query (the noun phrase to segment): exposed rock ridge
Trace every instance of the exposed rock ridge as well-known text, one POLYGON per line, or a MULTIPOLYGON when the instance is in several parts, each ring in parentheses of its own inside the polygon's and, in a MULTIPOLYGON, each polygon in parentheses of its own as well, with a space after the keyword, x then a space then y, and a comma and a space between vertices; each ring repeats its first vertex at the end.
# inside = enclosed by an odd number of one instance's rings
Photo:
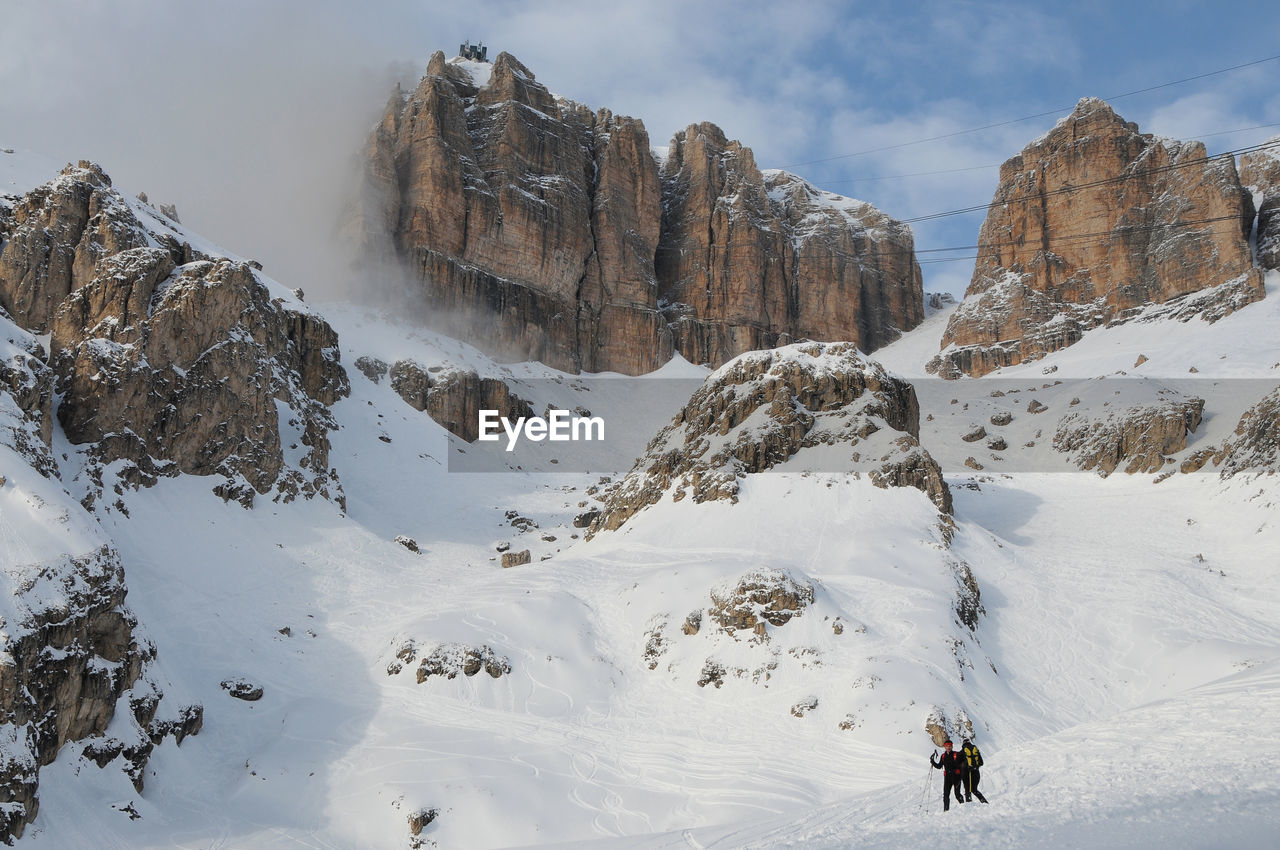
MULTIPOLYGON (((341 488, 328 465, 328 432, 335 426, 327 406, 349 392, 333 329, 296 301, 272 295, 253 267, 243 262, 199 256, 171 234, 147 229, 98 166, 81 162, 18 202, 0 252, 0 301, 17 322, 33 332, 50 334, 49 363, 61 397, 55 413, 72 443, 90 444, 94 464, 87 502, 101 494, 101 468, 121 458, 128 461, 119 477, 133 485, 152 483, 159 474, 222 475, 221 493, 246 503, 275 488, 278 498, 320 495, 342 502, 341 488), (294 463, 286 462, 281 433, 307 448, 294 463), (287 404, 294 416, 281 423, 276 402, 287 404)), ((27 390, 30 404, 41 393, 27 390)))
POLYGON ((741 477, 781 465, 804 449, 819 446, 847 447, 840 470, 865 470, 878 486, 913 486, 925 492, 943 512, 951 512, 951 496, 937 464, 918 443, 919 409, 913 386, 861 355, 851 343, 806 343, 742 355, 712 374, 666 428, 659 432, 625 478, 606 495, 604 509, 591 525, 590 533, 619 528, 640 510, 661 500, 669 491, 677 502, 691 493, 695 502, 722 499, 736 501, 741 477))
POLYGON ((1219 469, 1221 477, 1226 478, 1242 474, 1280 474, 1280 387, 1270 392, 1243 413, 1232 434, 1219 445, 1196 452, 1182 463, 1181 471, 1187 473, 1201 471, 1210 460, 1219 469))
MULTIPOLYGON (((0 415, 0 445, 8 446, 46 477, 57 476, 58 467, 49 448, 52 440, 53 420, 53 374, 47 365, 48 356, 41 344, 32 336, 14 328, 16 332, 6 340, 0 340, 0 410, 7 415, 0 415)), ((7 315, 0 307, 0 329, 12 328, 7 315)))
POLYGON ((346 224, 370 269, 392 256, 406 262, 425 295, 428 317, 506 357, 538 359, 559 369, 640 373, 657 368, 677 349, 689 360, 719 365, 742 352, 808 337, 853 341, 870 351, 922 320, 922 292, 909 229, 864 205, 819 192, 790 174, 761 175, 749 150, 706 123, 677 134, 661 177, 642 122, 554 97, 510 54, 499 54, 486 84, 437 53, 413 93, 394 92, 366 147, 366 190, 346 224))
POLYGON ((944 377, 984 374, 1000 367, 1038 358, 1074 343, 1090 328, 1129 319, 1143 308, 1213 289, 1213 296, 1197 303, 1203 317, 1212 320, 1265 296, 1261 273, 1254 267, 1247 240, 1254 210, 1230 157, 1208 159, 1202 142, 1179 142, 1139 133, 1136 125, 1120 118, 1102 101, 1086 97, 1055 128, 1002 165, 999 184, 979 235, 979 254, 965 302, 953 313, 942 339, 943 352, 929 366, 944 377))

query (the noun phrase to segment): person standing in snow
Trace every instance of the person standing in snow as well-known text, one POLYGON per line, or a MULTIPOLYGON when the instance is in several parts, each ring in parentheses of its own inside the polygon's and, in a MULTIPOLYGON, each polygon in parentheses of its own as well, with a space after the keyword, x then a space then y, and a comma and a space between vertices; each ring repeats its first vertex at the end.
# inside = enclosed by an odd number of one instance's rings
POLYGON ((960 754, 965 763, 964 783, 965 801, 971 801, 975 795, 983 804, 988 802, 978 790, 978 786, 980 779, 980 768, 983 763, 980 751, 967 737, 962 743, 960 754))
POLYGON ((950 795, 953 790, 958 803, 966 802, 961 793, 965 772, 965 761, 961 754, 953 751, 953 743, 949 740, 945 740, 943 746, 945 751, 939 761, 937 753, 931 754, 930 759, 933 768, 943 770, 944 779, 943 792, 944 811, 949 811, 950 795))

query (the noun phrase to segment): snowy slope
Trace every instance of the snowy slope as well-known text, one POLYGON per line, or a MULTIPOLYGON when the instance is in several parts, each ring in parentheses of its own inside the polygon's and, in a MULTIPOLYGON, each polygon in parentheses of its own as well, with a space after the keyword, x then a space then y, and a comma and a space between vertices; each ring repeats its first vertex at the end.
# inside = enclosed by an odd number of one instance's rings
MULTIPOLYGON (((242 508, 213 496, 207 481, 183 476, 122 496, 125 507, 70 526, 86 543, 109 538, 125 563, 130 605, 158 649, 157 670, 177 698, 206 706, 201 734, 157 747, 141 795, 119 771, 98 769, 69 745, 42 775, 40 813, 23 846, 410 847, 409 815, 438 810, 420 837, 441 847, 561 846, 644 847, 1043 846, 1268 846, 1279 824, 1280 642, 1280 488, 1273 478, 1111 476, 964 470, 954 435, 1004 402, 983 389, 1005 379, 1034 385, 1131 371, 1154 379, 1272 377, 1280 280, 1271 276, 1268 298, 1218 323, 1139 323, 1098 331, 1052 357, 983 379, 955 406, 944 390, 921 389, 922 442, 944 463, 956 502, 952 533, 923 494, 829 474, 775 473, 750 477, 737 504, 663 501, 587 543, 571 519, 591 506, 599 475, 514 471, 498 447, 475 447, 493 473, 449 473, 451 446, 444 429, 350 367, 358 355, 456 365, 505 378, 535 404, 585 405, 639 447, 688 399, 687 380, 707 373, 676 360, 655 376, 576 378, 533 364, 498 364, 461 342, 416 330, 355 306, 315 305, 339 332, 353 394, 335 404, 331 459, 347 496, 347 512, 322 499, 242 508), (718 589, 763 566, 814 586, 814 603, 760 642, 704 628, 687 636, 680 625, 718 589), (924 723, 934 707, 974 720, 990 806, 955 807, 942 819, 924 723), (414 665, 389 673, 409 641, 420 656, 442 643, 487 648, 510 664, 509 674, 416 678, 414 665), (954 622, 954 563, 971 565, 986 612, 972 634, 954 622), (240 676, 264 687, 260 702, 232 700, 219 683, 240 676), (532 563, 503 571, 497 547, 531 551, 532 563), (697 684, 709 659, 727 669, 722 686, 697 684), (662 651, 653 670, 646 653, 656 629, 662 651), (520 531, 508 511, 537 524, 520 531), (411 536, 421 555, 395 542, 411 536)), ((945 310, 875 357, 915 380, 938 347, 945 310)), ((0 540, 8 551, 68 531, 2 502, 0 540)), ((80 451, 55 434, 55 455, 67 480, 81 467, 80 451)), ((1222 411, 1204 427, 1215 434, 1235 419, 1222 411)), ((0 494, 11 500, 23 471, 0 494)))
MULTIPOLYGON (((1255 497, 1256 485, 1221 487, 1196 476, 1154 489, 1148 482, 1074 475, 1003 478, 957 494, 957 512, 980 526, 973 545, 992 549, 985 558, 966 546, 985 589, 999 588, 1000 602, 985 597, 1011 688, 1046 710, 1036 728, 1024 728, 1002 747, 984 746, 983 788, 992 805, 961 806, 940 820, 938 777, 929 777, 923 752, 910 779, 796 816, 594 845, 606 847, 974 847, 1270 847, 1280 820, 1280 760, 1271 744, 1280 728, 1280 643, 1274 612, 1280 604, 1276 565, 1280 544, 1274 502, 1255 497)), ((993 706, 993 725, 1005 727, 1009 719, 993 706)))

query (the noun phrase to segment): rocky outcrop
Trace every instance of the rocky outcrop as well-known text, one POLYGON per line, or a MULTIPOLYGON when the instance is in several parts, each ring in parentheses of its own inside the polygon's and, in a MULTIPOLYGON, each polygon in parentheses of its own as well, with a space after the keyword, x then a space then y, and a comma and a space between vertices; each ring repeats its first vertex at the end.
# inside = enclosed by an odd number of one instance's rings
POLYGON ((432 676, 442 676, 448 679, 454 679, 460 674, 471 677, 482 671, 495 679, 512 672, 512 667, 508 658, 497 654, 491 647, 484 645, 477 647, 466 646, 455 643, 444 643, 439 645, 421 659, 416 672, 417 682, 422 683, 432 676))
POLYGON ((923 490, 943 512, 950 512, 951 498, 938 465, 918 443, 919 409, 913 387, 860 354, 851 343, 809 343, 742 355, 711 375, 677 416, 652 441, 626 477, 607 493, 601 514, 593 522, 590 533, 619 528, 636 513, 670 493, 677 502, 691 493, 695 503, 724 498, 736 502, 741 477, 780 465, 804 449, 820 445, 848 446, 847 467, 837 471, 866 470, 877 486, 913 486, 923 490))
POLYGON ((986 614, 981 598, 980 588, 970 566, 961 561, 952 564, 953 574, 956 580, 956 595, 953 608, 959 623, 968 628, 971 632, 976 631, 980 617, 986 614))
POLYGON ((951 741, 958 746, 959 741, 975 737, 974 723, 963 709, 947 710, 939 706, 933 706, 924 722, 924 730, 936 747, 941 747, 944 742, 951 741))
POLYGON ((1055 450, 1068 454, 1081 470, 1097 470, 1104 477, 1122 466, 1128 474, 1160 472, 1170 460, 1170 456, 1185 449, 1188 435, 1198 428, 1203 414, 1204 399, 1194 398, 1162 401, 1154 404, 1135 405, 1120 411, 1094 416, 1081 412, 1068 414, 1059 422, 1053 442, 1055 450))
POLYGON ((411 813, 408 817, 408 823, 410 832, 413 837, 410 844, 415 847, 423 846, 422 841, 416 838, 439 817, 437 808, 423 807, 411 813))
POLYGON ((1258 263, 1265 269, 1280 269, 1280 135, 1267 141, 1270 147, 1240 155, 1240 181, 1255 194, 1257 211, 1257 228, 1256 255, 1258 263))
POLYGON ((110 190, 110 179, 97 167, 82 161, 77 168, 68 167, 56 180, 27 194, 12 210, 0 258, 0 304, 19 325, 36 333, 46 332, 60 303, 75 289, 86 284, 93 275, 98 259, 105 254, 148 245, 146 237, 121 198, 110 190))
POLYGON ((500 561, 501 567, 505 569, 528 564, 532 561, 531 551, 527 549, 518 551, 502 553, 500 561))
POLYGON ((1073 113, 1002 166, 999 185, 979 235, 979 256, 965 300, 952 315, 942 339, 943 352, 929 364, 942 377, 985 374, 997 368, 1039 358, 1078 341, 1089 328, 1127 320, 1148 305, 1174 303, 1195 293, 1211 293, 1212 297, 1195 299, 1192 314, 1213 320, 1265 295, 1261 273, 1254 267, 1247 240, 1254 212, 1249 194, 1242 189, 1232 158, 1207 158, 1203 143, 1174 141, 1139 133, 1136 125, 1120 118, 1102 100, 1082 99, 1073 113))
POLYGON ((220 682, 220 687, 232 697, 243 701, 252 702, 261 700, 264 694, 263 686, 243 677, 234 677, 220 682))
POLYGON ((1271 392, 1243 414, 1232 435, 1223 445, 1217 463, 1221 464, 1223 478, 1242 473, 1280 472, 1280 389, 1271 392))
POLYGON ((656 267, 664 313, 671 323, 677 350, 691 362, 719 365, 741 353, 807 339, 853 342, 866 352, 881 347, 923 320, 923 294, 911 229, 867 204, 821 191, 796 176, 780 171, 760 172, 751 150, 706 122, 676 133, 663 168, 664 214, 656 267))
POLYGON ((430 417, 455 435, 468 442, 474 442, 479 438, 479 410, 498 410, 500 416, 514 421, 520 417, 532 417, 534 412, 528 403, 512 392, 505 382, 495 378, 481 377, 473 370, 462 370, 452 367, 425 367, 410 360, 400 360, 389 369, 391 388, 415 410, 427 412, 430 417))
POLYGON ((33 564, 7 564, 2 578, 10 587, 3 620, 3 654, 0 676, 0 840, 11 843, 37 815, 39 767, 52 763, 65 743, 87 741, 85 754, 104 766, 123 754, 123 767, 140 791, 145 767, 153 747, 169 734, 179 740, 200 730, 203 714, 199 706, 185 706, 173 716, 160 716, 161 691, 143 675, 155 656, 155 648, 135 634, 136 621, 125 605, 124 571, 115 550, 105 546, 80 557, 64 556, 33 564), (127 722, 113 724, 119 737, 101 739, 122 706, 130 713, 127 722))
POLYGON ((339 360, 336 334, 323 320, 291 299, 273 295, 253 267, 235 260, 198 258, 172 234, 146 228, 99 167, 84 162, 31 193, 14 208, 14 225, 0 252, 0 301, 27 330, 50 333, 49 361, 60 398, 56 415, 73 444, 93 444, 89 454, 99 470, 119 459, 127 461, 118 477, 133 485, 153 483, 159 474, 222 475, 221 493, 249 504, 254 496, 276 490, 279 498, 320 495, 342 503, 341 489, 328 464, 328 433, 335 425, 326 407, 350 391, 339 360), (307 448, 294 467, 286 463, 281 434, 307 448), (294 416, 281 423, 276 402, 286 403, 294 416))
POLYGON ((395 642, 393 656, 388 660, 387 674, 395 677, 416 661, 415 678, 420 685, 434 676, 452 680, 460 674, 466 677, 473 677, 482 671, 492 678, 497 679, 512 672, 510 660, 487 645, 471 646, 454 642, 435 642, 428 651, 422 653, 420 643, 413 639, 405 638, 395 642))
MULTIPOLYGON (((749 632, 759 638, 767 639, 769 626, 782 627, 814 602, 815 594, 812 584, 799 581, 784 570, 762 567, 745 574, 735 581, 719 585, 711 590, 711 605, 708 610, 708 617, 731 635, 740 630, 749 632)), ((685 634, 698 632, 686 628, 685 634)))
POLYGON ((456 64, 436 53, 415 91, 394 93, 366 148, 366 189, 345 225, 372 274, 389 255, 406 263, 425 296, 429 318, 505 357, 538 360, 566 370, 648 372, 668 360, 674 347, 693 362, 719 364, 742 352, 806 338, 853 341, 870 351, 922 320, 922 293, 910 229, 864 204, 820 192, 792 175, 759 172, 749 150, 706 123, 677 134, 661 175, 642 122, 554 97, 510 54, 499 54, 486 80, 471 76, 476 63, 456 64))
POLYGON ((1225 479, 1239 474, 1280 473, 1280 388, 1272 391, 1244 412, 1232 434, 1218 446, 1197 452, 1182 463, 1181 471, 1187 473, 1201 471, 1211 461, 1225 479))

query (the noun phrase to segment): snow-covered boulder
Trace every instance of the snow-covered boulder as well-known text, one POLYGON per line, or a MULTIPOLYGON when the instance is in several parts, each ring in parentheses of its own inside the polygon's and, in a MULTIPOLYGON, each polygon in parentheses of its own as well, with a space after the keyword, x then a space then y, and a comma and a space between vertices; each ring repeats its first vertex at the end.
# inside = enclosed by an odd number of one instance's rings
POLYGON ((912 486, 924 491, 941 511, 950 513, 951 499, 939 467, 918 443, 919 407, 911 384, 891 375, 848 343, 806 343, 742 355, 713 373, 666 428, 655 437, 629 474, 607 495, 603 511, 592 525, 592 533, 620 528, 631 516, 670 493, 676 502, 691 494, 695 503, 721 499, 736 501, 742 476, 774 469, 801 471, 807 461, 817 471, 865 471, 878 486, 912 486))

